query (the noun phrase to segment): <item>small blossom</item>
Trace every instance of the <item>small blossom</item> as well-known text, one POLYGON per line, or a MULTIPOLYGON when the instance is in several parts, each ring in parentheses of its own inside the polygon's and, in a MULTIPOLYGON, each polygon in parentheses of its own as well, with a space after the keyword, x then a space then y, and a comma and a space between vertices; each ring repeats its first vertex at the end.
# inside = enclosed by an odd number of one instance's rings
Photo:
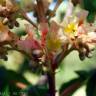
POLYGON ((67 27, 64 28, 64 32, 69 34, 72 33, 73 34, 77 32, 77 25, 76 24, 72 22, 73 23, 69 23, 67 27))
POLYGON ((8 24, 9 28, 13 28, 14 26, 18 27, 19 25, 20 24, 16 21, 17 15, 16 17, 18 10, 19 12, 19 7, 18 6, 14 0, 6 0, 4 5, 0 5, 0 17, 4 17, 2 18, 3 20, 2 19, 3 23, 4 24, 8 24))

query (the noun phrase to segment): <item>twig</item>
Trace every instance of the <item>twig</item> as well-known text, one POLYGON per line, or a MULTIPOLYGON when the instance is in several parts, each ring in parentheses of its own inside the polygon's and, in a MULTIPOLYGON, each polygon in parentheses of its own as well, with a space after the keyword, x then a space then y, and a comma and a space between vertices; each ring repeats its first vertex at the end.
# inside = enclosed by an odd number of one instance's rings
POLYGON ((36 10, 38 17, 39 22, 46 22, 47 21, 44 10, 44 5, 42 1, 43 0, 36 0, 37 2, 36 10))
POLYGON ((26 13, 25 11, 24 13, 24 10, 19 11, 21 12, 21 14, 25 20, 26 20, 30 23, 36 28, 38 29, 37 25, 31 20, 29 18, 26 13))
POLYGON ((64 49, 54 58, 53 63, 53 67, 52 65, 53 69, 53 70, 57 69, 59 65, 60 63, 61 65, 61 63, 66 56, 72 51, 74 50, 73 46, 69 49, 68 50, 68 45, 70 44, 66 43, 64 46, 64 49))
POLYGON ((47 74, 49 87, 49 96, 55 96, 56 91, 55 88, 55 72, 48 72, 47 74))
POLYGON ((52 12, 50 12, 48 19, 48 20, 55 15, 57 9, 63 0, 58 0, 54 9, 52 12))

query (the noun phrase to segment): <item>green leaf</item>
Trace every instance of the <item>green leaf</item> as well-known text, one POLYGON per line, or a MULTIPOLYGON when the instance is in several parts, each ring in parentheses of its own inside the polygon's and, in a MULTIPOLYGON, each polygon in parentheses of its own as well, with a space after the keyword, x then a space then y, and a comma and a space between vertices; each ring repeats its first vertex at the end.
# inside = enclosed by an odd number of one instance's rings
POLYGON ((88 22, 94 22, 96 13, 94 12, 90 12, 87 17, 88 22))
POLYGON ((9 87, 9 85, 6 85, 0 95, 1 96, 10 96, 9 87))
POLYGON ((94 12, 95 10, 95 9, 93 5, 92 0, 83 0, 83 4, 84 8, 85 9, 91 12, 94 12))
POLYGON ((88 17, 87 18, 88 22, 94 22, 95 17, 96 13, 96 0, 91 1, 93 0, 83 0, 83 4, 84 8, 85 9, 89 11, 88 17))
POLYGON ((10 83, 11 79, 12 81, 21 82, 29 85, 30 83, 20 74, 10 70, 8 70, 7 73, 7 79, 10 83))
POLYGON ((92 2, 91 0, 92 4, 96 10, 96 0, 92 0, 92 2))
POLYGON ((84 80, 89 76, 90 72, 83 70, 81 71, 75 71, 79 77, 83 79, 84 80))
POLYGON ((88 72, 84 71, 76 71, 76 72, 79 76, 79 77, 72 80, 66 83, 62 84, 62 85, 59 91, 60 95, 61 96, 72 96, 73 93, 79 88, 83 85, 88 76, 88 72))
POLYGON ((93 71, 95 72, 91 72, 92 74, 88 81, 86 91, 87 96, 96 96, 96 70, 93 71))
POLYGON ((0 67, 0 92, 4 92, 3 91, 5 88, 7 84, 9 87, 8 91, 9 90, 10 91, 10 95, 8 96, 13 96, 13 94, 17 94, 16 96, 20 96, 21 87, 20 89, 17 85, 16 87, 16 83, 19 83, 17 82, 22 83, 28 86, 31 84, 20 74, 10 70, 6 70, 4 67, 0 67), (15 92, 16 93, 14 93, 14 92, 15 92))
POLYGON ((78 79, 74 79, 66 83, 62 84, 61 88, 60 88, 59 92, 61 95, 61 96, 65 95, 63 96, 72 96, 72 95, 81 85, 81 83, 82 81, 78 79))
POLYGON ((29 96, 47 96, 48 92, 48 87, 45 85, 34 85, 36 86, 32 86, 27 89, 28 95, 29 96))

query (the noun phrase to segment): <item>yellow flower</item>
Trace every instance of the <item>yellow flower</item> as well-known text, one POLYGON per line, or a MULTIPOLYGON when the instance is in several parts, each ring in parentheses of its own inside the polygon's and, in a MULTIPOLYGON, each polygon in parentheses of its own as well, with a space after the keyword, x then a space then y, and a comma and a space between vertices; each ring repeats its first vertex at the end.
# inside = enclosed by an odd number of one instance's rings
POLYGON ((75 34, 77 31, 77 24, 76 24, 73 22, 69 23, 64 29, 64 32, 70 34, 75 34))
POLYGON ((58 39, 57 38, 55 39, 49 38, 51 39, 47 39, 47 47, 49 51, 56 51, 61 48, 61 41, 58 39))

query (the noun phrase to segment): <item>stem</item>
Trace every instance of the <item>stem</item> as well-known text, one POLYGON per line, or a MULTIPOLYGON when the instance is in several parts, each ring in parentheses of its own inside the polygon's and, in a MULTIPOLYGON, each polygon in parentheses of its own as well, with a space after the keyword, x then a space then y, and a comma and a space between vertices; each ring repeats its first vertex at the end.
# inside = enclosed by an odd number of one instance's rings
POLYGON ((46 22, 47 21, 44 10, 44 5, 42 1, 43 0, 36 0, 37 2, 36 10, 38 17, 39 22, 46 22))
POLYGON ((49 96, 55 96, 55 91, 56 93, 55 86, 55 72, 49 72, 51 73, 47 73, 48 80, 49 88, 49 96))
POLYGON ((57 0, 57 1, 56 5, 54 9, 49 15, 48 20, 55 15, 57 9, 62 2, 64 0, 57 0))
POLYGON ((56 70, 61 63, 68 54, 73 50, 74 50, 72 46, 69 50, 68 47, 69 44, 67 42, 64 46, 64 48, 54 59, 52 64, 53 70, 56 70))
POLYGON ((23 10, 21 10, 21 13, 24 19, 26 20, 36 28, 38 29, 37 25, 32 21, 30 20, 28 16, 27 16, 25 11, 23 10))

